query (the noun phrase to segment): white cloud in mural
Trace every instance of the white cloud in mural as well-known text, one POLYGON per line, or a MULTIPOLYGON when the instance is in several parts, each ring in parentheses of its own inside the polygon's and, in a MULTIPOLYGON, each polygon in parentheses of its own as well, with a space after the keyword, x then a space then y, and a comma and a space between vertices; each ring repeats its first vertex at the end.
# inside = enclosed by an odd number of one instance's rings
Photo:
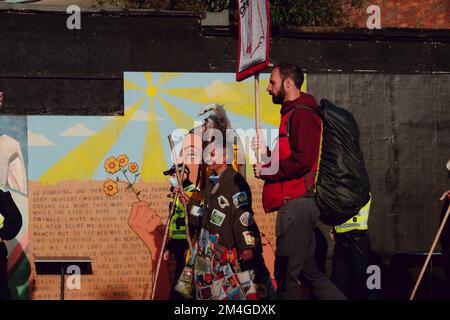
POLYGON ((144 111, 139 110, 137 111, 136 111, 131 119, 131 121, 149 121, 153 122, 158 121, 156 122, 164 121, 166 120, 162 118, 157 115, 150 116, 149 113, 144 111))
POLYGON ((45 135, 35 133, 30 130, 28 130, 28 146, 52 146, 56 144, 54 143, 48 139, 45 135))
POLYGON ((210 98, 213 99, 217 98, 219 96, 224 95, 227 91, 228 88, 227 87, 221 80, 214 80, 212 83, 205 88, 206 95, 210 98))
POLYGON ((85 126, 83 123, 79 123, 74 126, 70 127, 63 132, 58 135, 63 136, 91 136, 96 134, 98 133, 94 131, 85 126))
POLYGON ((242 98, 238 92, 234 89, 232 84, 231 86, 230 83, 225 83, 220 80, 213 80, 209 85, 205 87, 204 92, 205 96, 213 102, 222 104, 226 104, 232 102, 238 102, 242 100, 242 98))

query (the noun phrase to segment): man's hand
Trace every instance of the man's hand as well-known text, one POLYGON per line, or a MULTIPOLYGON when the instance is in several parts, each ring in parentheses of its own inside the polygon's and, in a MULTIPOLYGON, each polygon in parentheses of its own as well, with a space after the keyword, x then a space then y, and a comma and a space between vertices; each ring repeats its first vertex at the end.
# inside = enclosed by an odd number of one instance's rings
POLYGON ((263 165, 262 163, 255 163, 257 164, 253 165, 253 169, 255 177, 261 179, 261 169, 263 165))
POLYGON ((269 152, 265 142, 263 136, 260 132, 259 136, 254 136, 252 139, 251 144, 251 148, 255 153, 255 157, 258 150, 261 158, 259 159, 268 159, 268 152, 269 152))
POLYGON ((248 261, 252 259, 253 259, 253 249, 246 249, 244 250, 243 250, 240 256, 240 260, 243 261, 248 261))
POLYGON ((174 187, 173 190, 174 194, 179 193, 178 196, 179 199, 181 203, 185 206, 186 206, 189 201, 190 197, 184 193, 181 193, 179 187, 174 187))
POLYGON ((331 240, 335 241, 335 234, 334 229, 333 227, 330 231, 329 235, 331 240))
POLYGON ((251 150, 255 152, 258 148, 262 154, 265 154, 267 149, 267 147, 263 136, 261 133, 261 129, 260 129, 259 133, 260 134, 253 137, 251 143, 251 150))
POLYGON ((444 200, 446 196, 447 197, 450 199, 450 190, 447 190, 447 191, 443 193, 440 199, 440 200, 444 200))
POLYGON ((168 261, 170 258, 170 252, 169 250, 165 250, 163 254, 163 259, 164 261, 168 261))
POLYGON ((181 192, 178 196, 181 203, 186 207, 188 203, 190 198, 189 197, 188 195, 184 193, 182 195, 181 192))

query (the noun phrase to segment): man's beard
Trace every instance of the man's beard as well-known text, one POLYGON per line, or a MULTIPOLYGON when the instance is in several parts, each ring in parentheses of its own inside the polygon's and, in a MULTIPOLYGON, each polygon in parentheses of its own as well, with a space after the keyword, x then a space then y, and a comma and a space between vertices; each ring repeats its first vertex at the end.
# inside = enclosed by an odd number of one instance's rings
POLYGON ((274 104, 282 104, 284 101, 286 93, 285 91, 284 84, 282 84, 280 90, 280 92, 276 95, 272 95, 272 100, 274 104))

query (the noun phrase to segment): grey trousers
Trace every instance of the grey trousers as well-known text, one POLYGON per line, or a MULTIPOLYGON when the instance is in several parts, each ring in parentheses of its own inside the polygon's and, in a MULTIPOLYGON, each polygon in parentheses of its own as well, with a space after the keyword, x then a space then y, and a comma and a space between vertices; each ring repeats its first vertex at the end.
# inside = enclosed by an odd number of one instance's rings
POLYGON ((301 300, 300 282, 313 292, 318 299, 325 300, 345 300, 346 298, 326 276, 318 270, 316 263, 314 259, 316 246, 314 228, 320 216, 320 212, 313 198, 309 196, 305 196, 290 201, 280 208, 276 223, 276 243, 275 276, 277 283, 277 294, 279 299, 286 300, 301 300))

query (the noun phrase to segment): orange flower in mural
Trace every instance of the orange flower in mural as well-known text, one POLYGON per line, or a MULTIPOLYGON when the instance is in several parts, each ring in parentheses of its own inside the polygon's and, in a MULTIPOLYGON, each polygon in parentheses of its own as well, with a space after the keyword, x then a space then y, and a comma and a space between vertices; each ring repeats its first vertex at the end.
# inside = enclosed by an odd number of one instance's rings
POLYGON ((134 173, 138 171, 139 167, 137 163, 135 162, 133 162, 129 164, 128 169, 131 173, 134 173))
POLYGON ((141 201, 139 196, 141 192, 136 190, 134 186, 140 174, 138 171, 139 167, 137 163, 133 162, 129 163, 129 158, 126 154, 122 154, 116 157, 112 156, 105 160, 104 167, 106 171, 111 174, 119 173, 113 180, 109 179, 104 184, 104 193, 110 196, 115 195, 118 191, 118 182, 127 183, 125 190, 131 190, 135 195, 139 202, 141 201), (119 178, 120 172, 126 181, 123 181, 119 178))
POLYGON ((107 180, 109 181, 104 182, 103 187, 104 193, 109 196, 112 196, 118 193, 118 183, 112 180, 107 180))
POLYGON ((117 157, 117 158, 119 162, 121 168, 123 168, 127 166, 129 162, 129 159, 127 155, 126 154, 122 154, 117 157))
POLYGON ((120 169, 120 163, 118 159, 112 156, 105 160, 104 167, 107 172, 113 174, 119 171, 120 169))

